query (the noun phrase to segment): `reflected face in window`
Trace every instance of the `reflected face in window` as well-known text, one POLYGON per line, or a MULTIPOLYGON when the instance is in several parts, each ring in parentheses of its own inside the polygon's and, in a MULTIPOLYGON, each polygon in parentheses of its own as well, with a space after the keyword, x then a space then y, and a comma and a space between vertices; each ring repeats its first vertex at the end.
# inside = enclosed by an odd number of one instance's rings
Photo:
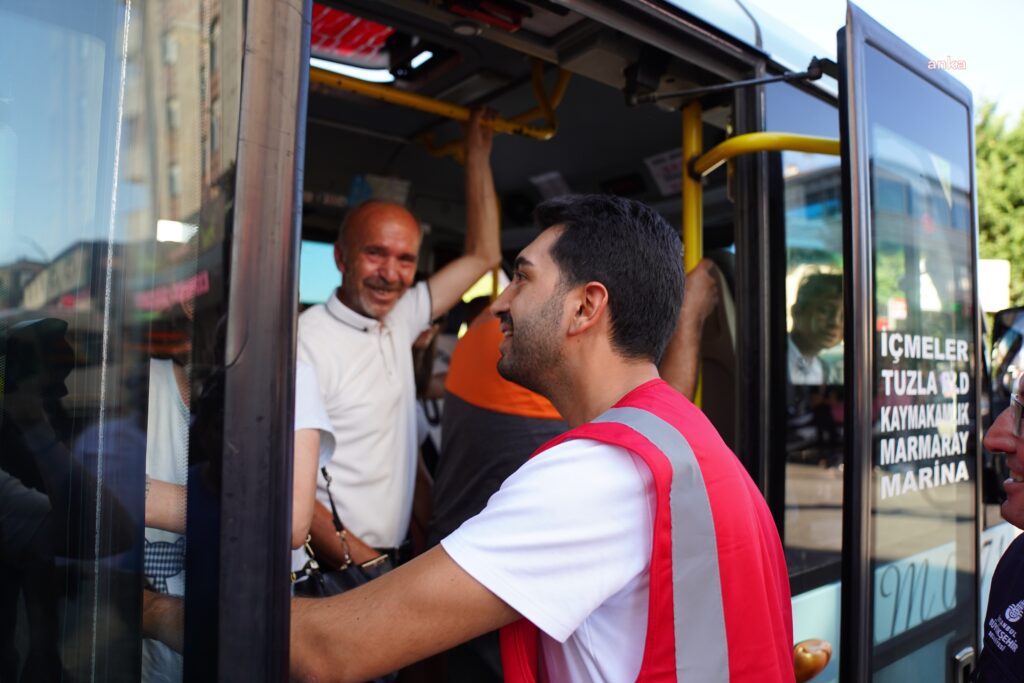
POLYGON ((842 340, 844 307, 841 299, 820 301, 807 308, 801 318, 803 322, 801 326, 821 349, 831 348, 842 340))
POLYGON ((809 277, 802 283, 798 292, 797 300, 792 309, 793 319, 792 339, 804 354, 809 356, 816 355, 824 350, 835 346, 842 341, 844 310, 842 291, 842 276, 832 274, 817 274, 809 277))

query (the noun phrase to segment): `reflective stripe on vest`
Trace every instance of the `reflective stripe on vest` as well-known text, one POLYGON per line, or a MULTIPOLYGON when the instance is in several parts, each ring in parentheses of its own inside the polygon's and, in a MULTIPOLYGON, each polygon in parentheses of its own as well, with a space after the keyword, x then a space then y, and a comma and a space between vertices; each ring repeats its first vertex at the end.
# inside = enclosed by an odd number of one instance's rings
POLYGON ((619 423, 634 430, 646 438, 670 461, 673 473, 670 498, 672 542, 673 605, 676 673, 678 680, 710 683, 729 682, 728 649, 714 525, 710 502, 695 454, 684 436, 674 427, 649 411, 639 408, 623 407, 610 409, 595 419, 594 423, 619 423))
MULTIPOLYGON (((663 381, 657 380, 638 387, 605 413, 542 446, 534 455, 543 457, 543 452, 573 438, 591 439, 621 447, 643 460, 653 476, 655 498, 648 606, 648 623, 642 661, 637 680, 646 683, 727 683, 731 680, 717 542, 711 505, 698 458, 681 430, 651 410, 697 410, 663 381), (651 404, 651 408, 640 407, 641 402, 651 404)), ((523 618, 501 630, 502 660, 506 683, 537 683, 541 666, 540 634, 536 626, 523 618)))

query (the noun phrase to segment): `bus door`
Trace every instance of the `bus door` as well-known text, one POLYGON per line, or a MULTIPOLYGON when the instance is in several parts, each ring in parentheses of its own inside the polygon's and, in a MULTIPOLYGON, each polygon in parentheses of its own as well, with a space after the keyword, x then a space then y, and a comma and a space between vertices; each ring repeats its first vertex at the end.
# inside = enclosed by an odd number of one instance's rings
POLYGON ((845 311, 845 446, 842 585, 841 681, 963 681, 969 675, 977 642, 977 576, 980 431, 978 418, 980 377, 980 328, 976 290, 977 246, 971 96, 967 89, 851 4, 846 25, 838 34, 843 188, 845 311))

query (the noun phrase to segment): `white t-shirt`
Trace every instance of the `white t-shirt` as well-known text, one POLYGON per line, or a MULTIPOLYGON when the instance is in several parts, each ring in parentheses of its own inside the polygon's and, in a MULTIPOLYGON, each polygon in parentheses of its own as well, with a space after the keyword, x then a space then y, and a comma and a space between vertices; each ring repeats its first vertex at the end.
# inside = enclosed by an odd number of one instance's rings
MULTIPOLYGON (((296 406, 295 411, 295 431, 306 429, 319 429, 319 458, 317 468, 317 480, 321 478, 319 469, 329 463, 334 451, 334 439, 331 429, 331 424, 324 407, 319 387, 314 370, 310 365, 299 361, 297 365, 295 391, 296 406)), ((299 570, 305 565, 307 558, 304 548, 292 549, 292 570, 299 570)))
MULTIPOLYGON (((146 444, 146 473, 153 479, 184 486, 187 482, 189 409, 183 399, 175 378, 173 361, 165 359, 150 359, 150 368, 146 444)), ((147 527, 145 531, 146 557, 143 570, 159 591, 175 595, 183 595, 185 590, 185 573, 184 568, 185 544, 184 535, 147 527)), ((174 683, 182 680, 182 657, 161 642, 144 638, 142 656, 142 682, 147 683, 174 683)))
MULTIPOLYGON (((373 547, 396 547, 405 540, 411 512, 416 466, 415 385, 412 362, 412 342, 430 323, 431 301, 427 283, 420 283, 405 293, 383 321, 367 318, 344 306, 333 293, 327 303, 313 306, 298 318, 299 358, 314 367, 337 445, 328 468, 333 479, 332 494, 344 524, 373 547)), ((328 506, 323 477, 318 480, 318 500, 328 506)))
MULTIPOLYGON (((153 479, 183 486, 187 484, 189 410, 176 382, 173 361, 165 359, 150 359, 150 370, 147 424, 146 473, 153 479)), ((157 584, 159 590, 174 595, 183 595, 185 588, 184 557, 184 535, 153 528, 145 528, 147 550, 146 575, 157 584), (153 544, 169 544, 159 546, 163 551, 157 555, 153 551, 153 544), (155 563, 150 560, 158 555, 161 561, 155 563), (180 572, 169 574, 180 565, 180 572)))
POLYGON ((546 680, 561 682, 634 682, 640 670, 646 637, 650 562, 656 498, 652 476, 644 461, 627 450, 587 439, 568 440, 529 460, 505 481, 483 510, 442 541, 442 546, 458 565, 540 629, 542 658, 546 680))

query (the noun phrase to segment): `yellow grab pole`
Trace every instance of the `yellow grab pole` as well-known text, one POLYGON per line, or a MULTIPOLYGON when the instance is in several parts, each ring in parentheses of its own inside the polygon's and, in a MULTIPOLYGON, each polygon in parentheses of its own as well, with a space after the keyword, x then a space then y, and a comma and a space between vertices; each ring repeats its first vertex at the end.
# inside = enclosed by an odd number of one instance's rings
MULTIPOLYGON (((310 67, 310 82, 332 87, 390 103, 415 109, 461 121, 468 121, 471 115, 471 109, 444 101, 400 90, 395 87, 368 82, 338 74, 320 68, 310 67)), ((550 126, 542 128, 531 126, 501 118, 494 118, 486 124, 496 132, 521 135, 541 140, 548 140, 556 134, 556 128, 550 126)))
MULTIPOLYGON (((688 273, 694 269, 703 257, 702 194, 701 180, 693 178, 688 171, 691 160, 697 159, 703 151, 702 122, 702 106, 697 100, 689 104, 683 109, 682 124, 682 163, 681 176, 683 225, 682 234, 684 249, 684 269, 688 273)), ((698 377, 694 400, 695 405, 701 407, 702 395, 702 377, 698 368, 698 377)))
POLYGON ((840 154, 839 140, 834 139, 785 133, 765 132, 756 132, 731 137, 693 160, 687 170, 698 176, 705 176, 726 161, 739 155, 767 151, 796 151, 812 153, 836 155, 840 154))
POLYGON ((688 170, 691 161, 698 158, 703 153, 702 124, 702 108, 699 102, 692 102, 683 109, 682 152, 683 168, 681 173, 683 226, 682 233, 684 248, 684 266, 687 273, 694 269, 703 257, 702 206, 702 188, 700 179, 692 177, 688 170))

